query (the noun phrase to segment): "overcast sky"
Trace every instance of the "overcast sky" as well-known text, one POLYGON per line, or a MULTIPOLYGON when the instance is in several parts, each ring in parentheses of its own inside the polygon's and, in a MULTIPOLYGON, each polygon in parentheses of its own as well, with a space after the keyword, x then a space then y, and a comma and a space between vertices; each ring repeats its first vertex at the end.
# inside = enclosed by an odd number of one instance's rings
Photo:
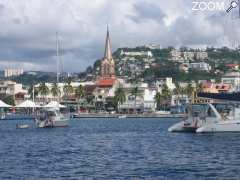
MULTIPOLYGON (((64 64, 64 71, 77 72, 84 70, 88 65, 92 65, 95 60, 103 57, 107 23, 109 24, 112 42, 113 50, 122 47, 131 47, 151 43, 157 43, 164 47, 171 46, 188 46, 195 47, 218 46, 235 46, 240 39, 239 24, 240 19, 237 20, 234 15, 226 14, 224 10, 206 11, 192 11, 193 0, 169 0, 166 2, 162 0, 0 0, 0 69, 7 67, 21 67, 27 70, 34 70, 55 71, 56 67, 55 46, 55 34, 57 30, 60 35, 62 57, 64 64)), ((229 0, 211 0, 214 2, 224 2, 226 7, 229 5, 229 0)))

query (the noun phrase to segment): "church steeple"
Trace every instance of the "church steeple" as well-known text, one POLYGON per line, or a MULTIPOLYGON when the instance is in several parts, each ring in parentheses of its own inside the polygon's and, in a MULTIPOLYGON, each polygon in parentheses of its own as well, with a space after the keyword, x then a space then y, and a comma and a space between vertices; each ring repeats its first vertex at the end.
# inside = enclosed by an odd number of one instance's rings
POLYGON ((108 25, 107 28, 107 33, 106 40, 105 49, 104 58, 108 59, 109 60, 113 59, 112 58, 112 53, 111 46, 110 35, 108 25))
POLYGON ((101 63, 101 78, 115 78, 115 63, 113 59, 111 47, 111 43, 110 38, 109 28, 107 26, 107 32, 105 48, 104 56, 101 63))

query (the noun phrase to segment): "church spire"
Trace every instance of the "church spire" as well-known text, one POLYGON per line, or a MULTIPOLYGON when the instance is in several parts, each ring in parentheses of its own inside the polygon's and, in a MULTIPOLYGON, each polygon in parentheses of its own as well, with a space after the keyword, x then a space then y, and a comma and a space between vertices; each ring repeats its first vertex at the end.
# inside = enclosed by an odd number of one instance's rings
POLYGON ((112 53, 111 46, 110 35, 108 25, 107 28, 107 33, 106 40, 105 49, 104 58, 108 59, 109 60, 113 59, 112 58, 112 53))
POLYGON ((115 78, 115 63, 112 56, 111 43, 110 39, 110 35, 108 27, 107 28, 107 34, 106 38, 105 51, 104 56, 101 62, 101 77, 104 78, 115 78))

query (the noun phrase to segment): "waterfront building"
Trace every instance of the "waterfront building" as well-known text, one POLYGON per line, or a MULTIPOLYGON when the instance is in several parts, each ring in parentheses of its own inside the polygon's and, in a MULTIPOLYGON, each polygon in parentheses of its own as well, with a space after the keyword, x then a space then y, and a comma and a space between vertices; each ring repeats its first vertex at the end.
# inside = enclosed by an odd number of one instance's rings
POLYGON ((17 94, 18 93, 27 93, 27 90, 25 89, 23 89, 23 85, 19 83, 17 83, 13 81, 1 81, 0 84, 0 92, 1 96, 6 96, 10 95, 13 96, 17 94))
POLYGON ((239 91, 240 89, 240 73, 238 72, 230 72, 228 73, 227 73, 224 75, 223 76, 221 79, 221 80, 223 84, 227 84, 231 85, 232 88, 231 91, 239 91))
POLYGON ((226 93, 230 91, 231 89, 231 85, 229 84, 219 83, 206 82, 202 83, 202 92, 207 93, 226 93))
POLYGON ((155 101, 155 97, 157 90, 156 88, 150 88, 147 83, 137 83, 139 84, 124 83, 122 79, 121 84, 126 96, 126 102, 125 102, 119 106, 119 112, 122 113, 133 113, 137 112, 138 113, 151 112, 155 111, 156 105, 155 101), (132 92, 134 88, 137 88, 138 89, 137 96, 135 97, 132 92))

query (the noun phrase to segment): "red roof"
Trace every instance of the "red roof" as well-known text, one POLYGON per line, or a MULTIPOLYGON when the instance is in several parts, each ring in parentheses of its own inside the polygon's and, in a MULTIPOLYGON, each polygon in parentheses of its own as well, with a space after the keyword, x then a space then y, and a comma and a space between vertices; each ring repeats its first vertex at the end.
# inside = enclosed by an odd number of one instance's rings
POLYGON ((98 80, 97 85, 97 86, 104 87, 109 87, 113 86, 116 80, 117 79, 112 78, 108 78, 106 79, 102 79, 98 80))
POLYGON ((240 65, 236 64, 226 64, 225 66, 230 68, 234 68, 240 65))

